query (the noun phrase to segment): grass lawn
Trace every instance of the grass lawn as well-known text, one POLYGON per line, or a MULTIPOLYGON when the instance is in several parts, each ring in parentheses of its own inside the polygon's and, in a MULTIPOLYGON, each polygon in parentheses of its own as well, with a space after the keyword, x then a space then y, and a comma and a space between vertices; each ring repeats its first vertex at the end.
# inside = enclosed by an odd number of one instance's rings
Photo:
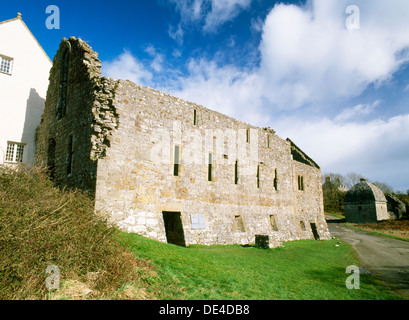
POLYGON ((360 290, 350 290, 346 288, 345 281, 350 275, 345 272, 348 265, 359 265, 354 251, 350 245, 334 240, 320 242, 311 240, 285 243, 283 247, 268 250, 236 245, 230 246, 193 246, 185 248, 158 242, 133 234, 120 233, 119 238, 128 244, 131 251, 139 258, 145 259, 156 267, 155 271, 146 273, 142 268, 140 274, 151 295, 158 299, 225 300, 323 300, 327 299, 336 300, 352 299, 357 300, 388 300, 400 298, 368 274, 360 274, 360 290))

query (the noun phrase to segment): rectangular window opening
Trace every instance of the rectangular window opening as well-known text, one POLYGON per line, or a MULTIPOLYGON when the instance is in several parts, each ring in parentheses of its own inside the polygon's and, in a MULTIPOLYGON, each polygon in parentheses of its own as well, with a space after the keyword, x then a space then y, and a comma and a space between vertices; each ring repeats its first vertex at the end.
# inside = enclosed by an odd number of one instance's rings
POLYGON ((279 230, 278 227, 275 215, 270 215, 269 217, 271 229, 274 231, 278 231, 279 230))
POLYGON ((235 176, 234 181, 237 186, 238 183, 238 161, 235 161, 235 176))
POLYGON ((213 154, 211 153, 209 153, 209 157, 208 161, 209 159, 208 168, 208 181, 212 181, 212 170, 213 158, 213 154))
POLYGON ((173 175, 175 176, 179 176, 179 172, 180 158, 180 147, 179 145, 175 145, 174 150, 174 170, 173 175))
POLYGON ((66 47, 62 54, 61 59, 60 75, 59 84, 59 93, 57 109, 57 120, 61 119, 66 115, 67 111, 68 90, 69 72, 70 50, 66 47))
POLYGON ((235 215, 234 218, 234 231, 237 232, 245 232, 245 230, 242 217, 240 216, 242 215, 235 215))
POLYGON ((197 111, 198 110, 194 109, 194 116, 193 123, 196 127, 197 123, 197 111))
POLYGON ((303 176, 298 176, 298 190, 303 191, 304 191, 304 183, 303 176))
POLYGON ((67 175, 71 175, 72 173, 73 162, 74 150, 73 136, 71 134, 68 139, 67 152, 67 175))
POLYGON ((260 165, 258 165, 257 168, 257 188, 260 188, 260 165))
POLYGON ((279 170, 275 169, 275 173, 274 184, 274 188, 277 192, 278 190, 278 171, 279 170))

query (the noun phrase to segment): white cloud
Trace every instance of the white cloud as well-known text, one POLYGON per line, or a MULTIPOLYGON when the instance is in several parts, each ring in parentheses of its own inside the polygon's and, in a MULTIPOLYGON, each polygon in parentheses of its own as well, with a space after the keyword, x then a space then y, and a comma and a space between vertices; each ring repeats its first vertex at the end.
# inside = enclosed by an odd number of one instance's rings
MULTIPOLYGON (((369 2, 364 0, 355 0, 354 4, 359 6, 361 15, 360 30, 347 30, 345 9, 350 4, 349 0, 311 0, 303 7, 292 5, 278 4, 271 11, 262 25, 253 22, 252 28, 262 28, 262 39, 259 47, 261 58, 260 65, 249 71, 233 65, 218 65, 217 60, 193 59, 188 61, 187 74, 183 75, 174 72, 168 80, 155 87, 162 90, 258 126, 270 126, 277 130, 278 134, 288 136, 327 171, 345 173, 353 171, 363 174, 374 180, 390 182, 386 175, 393 175, 396 182, 409 176, 407 162, 409 149, 402 147, 409 145, 409 115, 403 115, 384 120, 363 121, 369 114, 373 120, 381 105, 380 99, 371 104, 359 104, 352 107, 345 106, 339 111, 340 101, 358 96, 371 84, 379 86, 386 81, 409 59, 409 4, 407 0, 373 0, 369 2), (282 114, 289 114, 296 110, 303 114, 303 118, 283 118, 282 114), (317 113, 307 115, 303 110, 313 105, 317 113), (321 111, 326 111, 337 116, 332 120, 323 116, 321 111)), ((175 32, 175 38, 182 40, 184 23, 196 21, 205 26, 217 28, 243 10, 250 1, 217 1, 206 0, 173 0, 181 14, 181 24, 175 32)), ((153 75, 128 53, 124 52, 118 59, 109 64, 107 70, 112 71, 111 76, 124 77, 141 84, 152 79, 153 75)), ((167 72, 163 62, 156 71, 167 72)))
POLYGON ((128 80, 140 84, 145 84, 149 83, 152 79, 153 75, 150 71, 145 68, 144 65, 127 50, 123 50, 125 51, 112 61, 102 63, 102 73, 107 75, 112 78, 128 80))
POLYGON ((218 66, 216 62, 203 59, 196 60, 192 58, 188 64, 189 77, 180 77, 168 82, 164 90, 174 95, 193 102, 200 104, 241 120, 252 123, 259 123, 266 120, 266 114, 262 110, 263 104, 259 100, 262 95, 257 88, 257 83, 259 82, 258 75, 250 72, 243 71, 233 66, 226 66, 222 67, 218 66), (245 114, 245 118, 237 116, 245 114))
POLYGON ((181 15, 181 22, 183 23, 190 22, 202 19, 202 7, 204 3, 207 0, 170 0, 169 2, 173 3, 176 7, 177 11, 179 11, 181 15))
POLYGON ((404 146, 409 146, 409 113, 384 120, 375 120, 365 123, 352 122, 346 123, 341 123, 325 118, 315 121, 304 121, 300 119, 291 118, 283 119, 275 128, 284 138, 288 136, 310 156, 320 164, 323 172, 329 172, 345 174, 352 172, 356 172, 374 180, 388 182, 405 192, 408 187, 409 168, 407 164, 409 157, 409 149, 404 146))
POLYGON ((241 11, 248 8, 251 4, 251 0, 211 0, 211 11, 207 15, 205 19, 205 24, 202 30, 212 32, 216 31, 218 27, 226 22, 231 20, 235 18, 241 11))
MULTIPOLYGON (((375 0, 369 5, 364 0, 356 0, 355 4, 360 7, 361 19, 361 29, 352 31, 346 29, 346 8, 350 4, 348 0, 331 1, 323 0, 310 0, 305 7, 292 5, 278 4, 271 10, 262 26, 262 39, 259 47, 261 58, 261 65, 250 71, 242 71, 236 66, 215 66, 214 61, 198 62, 203 69, 192 72, 180 78, 180 90, 185 96, 196 97, 202 104, 218 110, 231 109, 229 101, 235 101, 235 109, 239 111, 235 116, 248 117, 242 110, 247 110, 253 116, 257 110, 265 110, 264 106, 269 106, 271 112, 295 110, 308 106, 329 110, 340 106, 335 102, 360 95, 370 84, 381 85, 384 81, 389 80, 404 62, 409 61, 409 20, 409 5, 407 0, 384 1, 375 0), (251 98, 238 101, 236 98, 237 92, 245 92, 251 98), (234 81, 228 80, 229 73, 225 74, 226 69, 234 71, 234 81), (252 101, 250 109, 248 103, 252 101), (207 77, 201 78, 204 73, 207 77)), ((180 4, 181 11, 190 12, 192 17, 199 19, 211 16, 212 12, 223 12, 215 3, 213 9, 206 14, 203 9, 210 0, 204 0, 200 2, 187 1, 184 5, 180 4)), ((217 2, 220 7, 228 11, 231 15, 215 14, 221 20, 232 19, 235 7, 243 9, 250 1, 226 1, 217 2)), ((367 106, 358 106, 353 110, 347 110, 338 117, 345 118, 352 112, 363 115, 371 109, 367 106)))
POLYGON ((375 110, 382 102, 381 100, 376 100, 374 103, 370 104, 359 104, 351 108, 347 108, 343 110, 340 114, 335 117, 335 121, 340 122, 338 121, 343 121, 350 120, 354 118, 365 116, 370 114, 374 112, 375 110))
POLYGON ((198 23, 204 32, 215 32, 223 24, 233 19, 243 10, 247 9, 250 5, 252 0, 170 0, 170 2, 174 4, 178 12, 180 12, 181 18, 178 28, 170 27, 169 34, 172 38, 181 43, 184 33, 184 27, 188 26, 192 23, 198 23))
POLYGON ((153 56, 153 60, 150 65, 152 69, 156 72, 159 72, 163 71, 163 64, 165 59, 163 54, 158 53, 156 49, 152 46, 148 46, 145 50, 152 58, 153 56))
POLYGON ((184 44, 183 43, 183 40, 184 32, 182 28, 181 23, 179 23, 175 31, 175 28, 171 26, 170 25, 168 32, 169 36, 173 39, 180 45, 184 44))
POLYGON ((306 104, 319 103, 323 104, 342 98, 359 95, 369 84, 383 81, 389 78, 409 57, 406 51, 400 57, 396 54, 409 46, 409 35, 406 31, 409 27, 409 6, 407 2, 399 1, 372 1, 369 7, 364 1, 355 1, 365 18, 361 20, 361 29, 352 31, 345 27, 346 14, 345 9, 350 2, 342 0, 337 1, 315 0, 306 8, 290 5, 278 5, 268 14, 264 26, 261 46, 262 60, 260 71, 265 77, 265 91, 270 101, 283 108, 299 108, 306 104), (391 25, 382 22, 388 14, 388 20, 395 20, 391 25), (401 24, 397 25, 396 20, 400 20, 401 24))

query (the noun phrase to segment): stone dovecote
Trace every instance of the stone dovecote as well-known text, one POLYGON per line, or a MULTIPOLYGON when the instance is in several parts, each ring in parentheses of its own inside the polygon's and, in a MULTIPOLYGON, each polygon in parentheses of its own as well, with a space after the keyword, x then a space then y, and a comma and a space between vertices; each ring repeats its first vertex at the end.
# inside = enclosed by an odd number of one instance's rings
POLYGON ((360 182, 347 191, 344 199, 345 217, 347 222, 362 223, 369 223, 391 219, 387 209, 387 200, 383 192, 376 186, 368 181, 363 177, 360 182))
POLYGON ((43 119, 37 134, 36 163, 51 167, 56 183, 85 190, 95 199, 95 208, 123 231, 137 233, 150 238, 179 245, 202 244, 254 244, 256 235, 268 236, 270 247, 278 246, 284 241, 304 239, 330 239, 324 216, 320 168, 290 140, 281 139, 271 128, 259 128, 198 105, 147 87, 143 87, 131 82, 102 77, 100 71, 101 64, 95 52, 82 39, 64 39, 54 61, 43 119), (71 48, 68 71, 66 114, 59 119, 56 115, 62 66, 59 58, 68 42, 71 48))

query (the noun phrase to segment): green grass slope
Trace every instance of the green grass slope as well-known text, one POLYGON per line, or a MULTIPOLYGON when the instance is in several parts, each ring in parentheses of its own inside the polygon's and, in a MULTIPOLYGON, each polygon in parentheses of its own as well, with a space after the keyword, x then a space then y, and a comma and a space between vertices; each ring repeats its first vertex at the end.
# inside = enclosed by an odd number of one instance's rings
POLYGON ((360 290, 348 290, 344 284, 349 274, 344 273, 348 265, 359 265, 353 249, 348 245, 335 240, 325 241, 302 241, 287 243, 282 247, 265 250, 252 247, 232 246, 195 246, 184 248, 151 240, 135 234, 126 234, 107 226, 106 221, 94 213, 93 203, 87 195, 77 191, 61 190, 54 185, 41 170, 20 167, 14 171, 0 165, 0 299, 163 299, 217 300, 222 299, 238 300, 321 299, 395 299, 399 298, 369 275, 360 274, 360 290), (60 285, 58 290, 48 291, 46 284, 50 276, 46 271, 48 266, 57 266, 60 272, 60 285))
POLYGON ((249 300, 360 300, 382 300, 399 299, 399 297, 382 285, 369 274, 360 274, 360 289, 348 290, 344 281, 351 275, 346 273, 346 266, 359 264, 352 247, 337 240, 321 241, 301 241, 284 243, 284 247, 266 250, 252 247, 232 246, 195 246, 184 248, 147 239, 135 234, 121 234, 120 237, 139 258, 148 259, 150 263, 156 266, 156 275, 144 278, 159 299, 185 299, 200 300, 204 299, 249 300))

